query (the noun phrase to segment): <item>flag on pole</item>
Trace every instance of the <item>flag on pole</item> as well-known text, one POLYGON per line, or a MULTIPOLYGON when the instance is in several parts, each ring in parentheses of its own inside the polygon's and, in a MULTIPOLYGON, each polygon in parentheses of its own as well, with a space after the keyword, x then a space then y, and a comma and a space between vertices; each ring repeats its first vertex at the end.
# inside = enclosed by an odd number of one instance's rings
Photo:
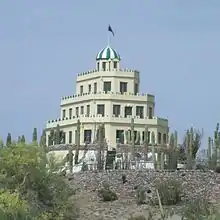
POLYGON ((108 31, 110 31, 114 37, 114 33, 110 25, 108 27, 108 31))

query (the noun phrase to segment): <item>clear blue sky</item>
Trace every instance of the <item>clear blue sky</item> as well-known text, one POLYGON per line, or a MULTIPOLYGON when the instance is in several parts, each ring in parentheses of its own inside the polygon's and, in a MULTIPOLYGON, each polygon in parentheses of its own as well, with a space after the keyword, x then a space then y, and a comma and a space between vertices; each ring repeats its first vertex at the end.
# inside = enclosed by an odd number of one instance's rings
POLYGON ((107 26, 111 25, 116 34, 112 42, 113 47, 121 54, 123 67, 141 70, 141 90, 145 92, 154 93, 156 97, 156 112, 158 116, 169 118, 171 130, 177 129, 181 135, 188 126, 193 125, 198 128, 204 128, 205 138, 212 133, 216 123, 220 118, 219 86, 220 82, 220 0, 209 1, 205 0, 186 0, 182 1, 172 0, 149 1, 143 0, 138 1, 116 0, 107 1, 95 0, 80 1, 68 0, 63 1, 53 0, 39 0, 35 1, 25 0, 14 1, 10 0, 0 0, 0 7, 0 109, 0 134, 4 139, 9 131, 15 139, 19 134, 25 134, 27 138, 31 139, 32 129, 37 126, 40 133, 47 119, 58 118, 60 113, 59 106, 61 96, 73 94, 75 89, 75 79, 78 72, 86 71, 95 67, 95 57, 98 51, 107 44, 107 26))

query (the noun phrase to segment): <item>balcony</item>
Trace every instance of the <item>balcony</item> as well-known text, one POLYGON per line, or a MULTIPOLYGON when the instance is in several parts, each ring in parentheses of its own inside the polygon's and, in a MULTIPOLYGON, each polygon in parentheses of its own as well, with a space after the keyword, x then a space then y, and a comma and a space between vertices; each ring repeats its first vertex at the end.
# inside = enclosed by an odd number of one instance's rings
MULTIPOLYGON (((64 126, 68 126, 76 124, 78 119, 79 119, 82 124, 89 124, 100 123, 117 124, 121 124, 128 127, 131 122, 131 117, 127 117, 127 118, 121 116, 117 117, 111 116, 106 115, 102 117, 102 115, 92 115, 88 116, 84 115, 79 116, 81 117, 74 117, 70 119, 69 118, 52 120, 48 121, 46 125, 46 129, 48 129, 56 127, 58 123, 61 127, 64 126)), ((150 119, 146 117, 142 119, 141 119, 138 117, 134 117, 134 123, 139 125, 143 125, 155 126, 168 127, 168 120, 166 119, 161 118, 157 117, 152 117, 154 118, 150 119)))
POLYGON ((135 94, 126 92, 122 94, 118 92, 107 92, 107 93, 103 91, 95 94, 93 93, 87 93, 81 94, 83 95, 77 94, 75 95, 62 97, 61 102, 61 106, 69 105, 74 103, 74 104, 78 102, 85 102, 93 100, 117 100, 122 101, 120 100, 127 101, 131 101, 138 103, 149 102, 154 103, 155 99, 154 95, 142 93, 135 94))

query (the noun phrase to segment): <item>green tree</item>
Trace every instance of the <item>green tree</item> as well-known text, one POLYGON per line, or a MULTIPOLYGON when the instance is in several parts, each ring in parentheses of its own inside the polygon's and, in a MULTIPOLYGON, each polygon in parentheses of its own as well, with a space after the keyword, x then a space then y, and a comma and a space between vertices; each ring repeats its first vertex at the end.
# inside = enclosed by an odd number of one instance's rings
POLYGON ((21 136, 18 136, 18 138, 17 143, 20 144, 21 142, 21 136))
POLYGON ((9 147, 12 145, 12 140, 11 133, 8 133, 6 141, 6 146, 9 147))
POLYGON ((4 143, 2 139, 0 139, 0 148, 4 147, 4 143))
POLYGON ((5 191, 0 192, 0 219, 9 220, 14 219, 21 220, 25 219, 30 220, 53 220, 76 219, 77 213, 73 203, 68 199, 74 194, 74 190, 66 183, 62 177, 55 173, 49 172, 45 165, 45 154, 41 147, 33 146, 31 147, 27 144, 18 144, 8 148, 0 148, 0 185, 5 191), (1 215, 1 210, 6 210, 3 214, 6 216, 1 215))
POLYGON ((32 143, 37 143, 38 139, 37 136, 37 128, 34 128, 32 136, 32 143))
POLYGON ((25 144, 26 140, 25 141, 25 136, 23 135, 22 134, 20 142, 21 144, 25 144))

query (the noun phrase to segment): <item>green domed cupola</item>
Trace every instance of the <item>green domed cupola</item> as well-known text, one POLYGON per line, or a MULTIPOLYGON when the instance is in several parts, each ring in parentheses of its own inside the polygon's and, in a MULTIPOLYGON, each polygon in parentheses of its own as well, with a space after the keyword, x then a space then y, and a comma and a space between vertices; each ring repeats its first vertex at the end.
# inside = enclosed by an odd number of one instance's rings
POLYGON ((119 53, 108 45, 108 46, 104 48, 97 54, 96 58, 97 62, 99 60, 116 60, 120 61, 120 57, 119 53))

